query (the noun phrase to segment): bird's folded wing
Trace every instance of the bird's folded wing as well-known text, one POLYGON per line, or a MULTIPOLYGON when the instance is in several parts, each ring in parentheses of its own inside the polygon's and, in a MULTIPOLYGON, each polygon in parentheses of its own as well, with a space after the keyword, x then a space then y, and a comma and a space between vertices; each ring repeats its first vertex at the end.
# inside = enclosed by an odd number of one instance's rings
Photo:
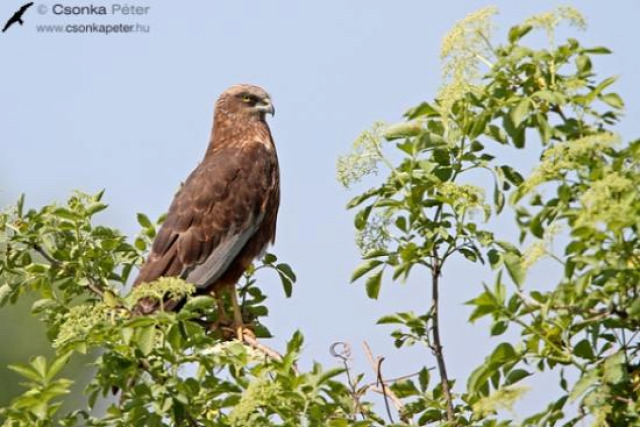
POLYGON ((265 200, 268 190, 269 163, 258 155, 251 156, 250 164, 235 153, 221 153, 213 159, 205 159, 189 177, 174 199, 164 223, 156 236, 149 259, 144 264, 135 284, 152 281, 162 276, 179 276, 198 287, 206 288, 222 276, 231 263, 259 228, 264 218, 265 200))

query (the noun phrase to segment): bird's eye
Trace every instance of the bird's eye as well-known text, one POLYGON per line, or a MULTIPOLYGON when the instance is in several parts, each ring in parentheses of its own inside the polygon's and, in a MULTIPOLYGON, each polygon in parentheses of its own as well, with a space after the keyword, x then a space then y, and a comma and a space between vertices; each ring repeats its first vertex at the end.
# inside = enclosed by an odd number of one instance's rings
POLYGON ((247 95, 245 95, 242 97, 242 101, 246 103, 250 103, 252 99, 251 96, 247 95))

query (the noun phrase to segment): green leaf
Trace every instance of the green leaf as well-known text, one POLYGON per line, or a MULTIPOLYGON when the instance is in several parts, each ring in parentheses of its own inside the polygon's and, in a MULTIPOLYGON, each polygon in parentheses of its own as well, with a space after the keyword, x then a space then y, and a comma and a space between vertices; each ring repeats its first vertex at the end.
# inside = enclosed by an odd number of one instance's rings
POLYGON ((405 138, 415 136, 419 134, 422 130, 422 122, 417 120, 413 120, 411 121, 398 123, 387 127, 384 131, 384 138, 390 141, 401 138, 405 138))
POLYGON ((171 346, 174 351, 180 351, 182 347, 183 343, 183 338, 182 333, 180 330, 180 324, 173 324, 169 329, 166 336, 167 340, 171 346))
POLYGON ((605 359, 604 366, 604 381, 609 384, 614 385, 619 384, 626 380, 628 375, 626 366, 625 355, 623 351, 620 351, 605 359))
POLYGON ((367 221, 372 209, 372 206, 368 206, 356 213, 354 220, 354 224, 357 230, 363 230, 367 223, 367 221))
POLYGON ((216 306, 216 302, 214 298, 210 296, 206 295, 200 295, 189 299, 184 305, 183 310, 188 311, 194 311, 199 312, 216 306))
POLYGON ((487 254, 488 259, 492 269, 494 270, 499 267, 502 260, 502 257, 500 256, 500 252, 495 249, 490 249, 487 254))
POLYGON ((595 357, 592 347, 588 339, 584 339, 574 346, 573 352, 575 355, 584 359, 593 360, 595 357))
MULTIPOLYGON (((631 318, 636 319, 640 318, 640 297, 638 297, 633 300, 628 310, 628 313, 631 318)), ((1 297, 0 300, 1 302, 1 297)))
POLYGON ((352 275, 351 280, 351 284, 357 280, 368 273, 373 269, 383 263, 382 261, 375 259, 370 260, 366 261, 356 268, 352 275))
POLYGON ((510 385, 516 383, 525 378, 531 375, 531 373, 525 370, 521 369, 516 369, 514 370, 509 372, 507 376, 505 381, 505 385, 510 385))
POLYGON ((46 381, 51 381, 64 367, 73 353, 71 350, 57 357, 52 363, 48 370, 46 377, 46 381))
POLYGON ((520 128, 514 125, 510 115, 503 115, 503 127, 507 134, 511 139, 513 143, 514 147, 521 149, 525 147, 525 133, 524 128, 520 128))
POLYGON ((521 255, 521 254, 517 247, 511 243, 510 242, 499 240, 501 241, 496 241, 496 244, 509 253, 515 254, 519 256, 521 255))
POLYGON ((488 363, 484 363, 479 366, 473 371, 469 377, 467 385, 469 392, 474 393, 482 393, 483 389, 491 375, 495 372, 495 368, 488 363))
POLYGON ((60 218, 74 222, 80 219, 78 215, 70 210, 65 208, 60 207, 53 210, 53 215, 54 215, 60 218))
POLYGON ((24 210, 25 194, 23 193, 22 192, 17 201, 17 205, 16 212, 18 218, 22 218, 24 213, 23 210, 24 210))
POLYGON ((39 382, 43 379, 43 376, 30 366, 22 364, 18 365, 19 364, 11 364, 6 367, 26 378, 30 379, 34 381, 39 382))
POLYGON ((512 253, 507 252, 503 254, 504 263, 511 278, 515 284, 519 287, 523 285, 526 278, 526 270, 523 265, 521 257, 517 255, 512 253))
POLYGON ((293 284, 290 278, 280 272, 278 272, 283 288, 286 297, 289 298, 292 296, 293 288, 293 284))
POLYGON ((430 379, 430 375, 429 370, 425 367, 423 367, 420 371, 418 377, 421 391, 424 393, 427 389, 429 384, 430 379))
POLYGON ((297 279, 295 274, 292 269, 288 264, 284 263, 279 263, 281 264, 276 265, 276 269, 282 273, 290 279, 291 281, 295 283, 297 279))
POLYGON ((30 364, 34 369, 39 374, 42 379, 46 378, 47 368, 47 362, 45 357, 43 356, 37 356, 32 361, 31 359, 30 364))
POLYGON ((507 139, 507 135, 501 127, 491 124, 488 127, 488 132, 487 130, 486 134, 493 139, 501 144, 505 144, 508 142, 507 139))
POLYGON ((266 253, 262 261, 265 264, 272 264, 276 262, 277 260, 277 256, 273 254, 269 253, 266 253))
POLYGON ((292 337, 287 343, 287 354, 294 353, 299 353, 301 349, 304 342, 304 337, 302 333, 298 330, 296 330, 292 336, 292 337))
POLYGON ((57 304, 56 300, 49 298, 43 298, 45 299, 40 299, 36 301, 32 304, 31 310, 33 314, 38 314, 46 310, 51 307, 56 306, 57 304))
POLYGON ((505 205, 505 197, 503 192, 501 191, 496 182, 494 185, 493 197, 494 205, 496 209, 496 213, 499 214, 503 209, 505 205))
POLYGON ((503 165, 499 167, 503 171, 504 175, 508 181, 517 186, 519 186, 524 180, 521 174, 515 169, 511 166, 507 165, 503 165))
POLYGON ((0 287, 0 307, 5 304, 5 303, 8 299, 12 291, 12 289, 10 285, 6 283, 1 286, 0 287))
POLYGON ((531 105, 531 101, 528 97, 524 97, 510 112, 510 117, 514 127, 518 128, 522 122, 526 119, 529 113, 531 105))
POLYGON ((408 119, 414 119, 420 116, 428 116, 426 117, 434 116, 438 116, 440 115, 439 111, 427 102, 422 102, 422 103, 406 112, 405 115, 408 119))
POLYGON ((513 347, 510 343, 502 343, 498 345, 489 358, 490 362, 500 366, 504 365, 505 363, 513 361, 517 357, 517 353, 515 351, 513 347))
POLYGON ((134 242, 134 247, 140 251, 144 251, 147 249, 147 245, 144 239, 137 237, 134 242))
POLYGON ((585 391, 597 383, 599 378, 597 369, 592 369, 585 374, 578 380, 569 394, 569 402, 573 402, 579 398, 585 391))
POLYGON ((576 59, 576 66, 578 70, 582 73, 586 73, 590 71, 592 68, 592 64, 590 58, 586 55, 579 55, 576 59))
POLYGON ((380 291, 382 274, 384 273, 382 269, 375 274, 369 277, 366 282, 366 288, 367 296, 373 299, 377 299, 380 291))
POLYGON ((507 330, 509 323, 505 321, 496 321, 498 322, 494 322, 491 328, 490 335, 493 336, 498 336, 502 334, 507 330))
POLYGON ((351 209, 359 205, 370 198, 380 193, 380 189, 378 188, 373 188, 357 196, 356 196, 349 201, 347 205, 347 209, 351 209))
POLYGON ((513 44, 527 34, 533 29, 532 25, 516 25, 511 27, 509 31, 508 36, 509 43, 513 44))
POLYGON ((598 47, 583 49, 582 52, 593 54, 611 54, 612 52, 611 50, 607 48, 602 46, 598 46, 598 47))
POLYGON ((400 398, 404 398, 412 396, 419 395, 420 393, 416 387, 413 381, 406 379, 402 380, 392 383, 391 387, 394 393, 400 398))
POLYGON ((463 247, 459 247, 458 250, 466 259, 472 262, 477 262, 478 258, 478 257, 475 251, 471 249, 463 247))
POLYGON ((153 226, 152 222, 149 219, 146 215, 142 213, 138 213, 137 216, 137 220, 140 225, 145 228, 152 228, 153 226))
MULTIPOLYGON (((138 330, 136 343, 139 350, 146 356, 152 352, 155 345, 156 329, 156 325, 151 325, 138 330)), ((210 297, 207 298, 211 299, 210 297)))
POLYGON ((624 108, 624 102, 620 96, 616 93, 607 93, 609 94, 602 95, 600 98, 601 100, 612 107, 617 109, 621 109, 624 108))
POLYGON ((380 318, 376 323, 379 324, 401 324, 406 323, 396 314, 392 314, 394 315, 386 315, 380 318))

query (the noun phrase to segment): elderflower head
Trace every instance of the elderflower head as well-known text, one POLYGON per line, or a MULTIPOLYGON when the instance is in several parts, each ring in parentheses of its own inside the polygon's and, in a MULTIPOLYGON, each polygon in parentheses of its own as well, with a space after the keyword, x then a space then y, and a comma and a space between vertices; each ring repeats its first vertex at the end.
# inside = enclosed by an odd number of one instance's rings
POLYGON ((542 159, 539 165, 520 187, 523 195, 545 182, 560 178, 565 173, 569 171, 574 170, 580 166, 580 160, 586 157, 599 154, 605 150, 612 147, 618 143, 620 139, 617 135, 607 132, 597 134, 588 136, 573 140, 564 141, 556 144, 546 149, 542 156, 542 159))
POLYGON ((524 251, 522 259, 522 266, 525 270, 531 267, 538 261, 549 254, 555 237, 557 235, 562 231, 562 226, 556 222, 552 222, 544 231, 543 238, 534 242, 524 251))
POLYGON ((162 301, 166 298, 173 299, 180 299, 186 296, 192 295, 195 291, 194 285, 187 283, 181 279, 173 277, 163 277, 150 283, 144 283, 134 288, 128 298, 133 305, 142 298, 150 298, 158 301, 162 301))
POLYGON ((369 218, 363 229, 357 231, 356 238, 356 244, 360 249, 362 254, 365 255, 376 250, 385 249, 390 240, 390 233, 388 229, 391 221, 388 215, 375 214, 369 218))
POLYGON ((489 42, 492 30, 491 17, 497 13, 497 7, 486 7, 468 15, 458 22, 454 26, 445 36, 441 45, 442 74, 446 83, 441 89, 437 97, 445 115, 457 100, 462 98, 465 93, 477 91, 477 87, 474 83, 480 76, 479 62, 489 63, 487 59, 492 55, 492 49, 489 42))
POLYGON ((257 411, 260 407, 268 405, 277 400, 282 399, 282 393, 281 386, 277 383, 265 377, 261 377, 252 380, 242 395, 239 401, 235 404, 228 417, 229 425, 236 427, 249 427, 257 425, 260 421, 257 411))
POLYGON ((110 315, 111 311, 107 305, 102 302, 97 304, 85 304, 72 307, 68 312, 63 315, 63 322, 60 327, 59 332, 53 344, 56 349, 72 342, 84 340, 93 328, 108 320, 110 315))
POLYGON ((473 212, 479 210, 484 211, 488 216, 489 206, 484 203, 485 197, 483 189, 474 185, 466 184, 458 184, 451 182, 445 182, 437 185, 438 198, 444 202, 450 204, 458 214, 462 214, 466 212, 473 212))
POLYGON ((387 127, 385 123, 381 122, 375 122, 370 130, 364 131, 354 142, 350 153, 344 156, 340 156, 337 163, 337 179, 344 187, 348 188, 353 184, 359 182, 364 176, 377 173, 378 164, 382 157, 380 149, 380 145, 383 139, 383 134, 387 127))
POLYGON ((637 183, 618 172, 610 172, 603 178, 592 183, 589 189, 579 198, 582 206, 576 219, 576 226, 586 226, 597 227, 600 223, 618 229, 628 225, 635 224, 637 216, 638 196, 637 183))
POLYGON ((563 21, 580 30, 585 30, 587 26, 586 18, 575 8, 568 6, 560 6, 555 10, 535 15, 529 18, 525 21, 525 25, 529 25, 534 28, 544 30, 550 42, 554 45, 556 27, 562 23, 563 21))

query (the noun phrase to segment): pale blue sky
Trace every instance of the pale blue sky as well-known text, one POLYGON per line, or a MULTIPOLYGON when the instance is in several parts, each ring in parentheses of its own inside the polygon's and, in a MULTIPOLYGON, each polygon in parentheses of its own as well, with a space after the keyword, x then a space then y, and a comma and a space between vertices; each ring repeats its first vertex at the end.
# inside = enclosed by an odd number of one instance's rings
MULTIPOLYGON (((406 109, 434 95, 440 83, 439 46, 443 34, 466 14, 488 4, 496 4, 502 13, 495 19, 502 33, 512 24, 562 3, 554 1, 448 1, 333 1, 318 2, 246 1, 140 2, 151 7, 148 15, 135 18, 65 17, 38 14, 34 7, 25 16, 25 26, 0 35, 1 68, 0 91, 0 205, 8 204, 25 191, 29 207, 64 199, 75 189, 93 192, 106 187, 106 200, 112 207, 99 219, 132 235, 138 230, 134 213, 144 211, 154 218, 166 210, 177 186, 201 159, 209 137, 213 101, 227 86, 244 81, 264 86, 271 93, 278 113, 270 122, 282 168, 282 201, 275 254, 292 265, 300 278, 292 299, 285 300, 277 278, 265 274, 260 283, 271 297, 269 325, 276 338, 270 344, 279 348, 297 327, 306 332, 306 364, 313 359, 332 364, 327 348, 337 339, 353 343, 358 367, 368 371, 359 343, 367 339, 376 353, 387 355, 386 375, 404 375, 434 363, 425 348, 395 352, 387 328, 373 325, 381 315, 401 310, 426 311, 429 300, 424 274, 403 285, 385 282, 379 302, 368 300, 361 285, 348 285, 350 273, 358 263, 358 251, 353 242, 352 215, 343 208, 350 195, 334 180, 336 158, 347 150, 355 137, 375 120, 397 121, 406 109), (35 24, 137 21, 151 27, 149 34, 109 35, 37 34, 35 24)), ((599 58, 595 68, 603 75, 621 74, 616 89, 627 99, 627 115, 619 129, 627 139, 638 135, 640 61, 635 34, 640 3, 631 1, 567 1, 581 9, 589 20, 589 32, 578 36, 585 45, 607 45, 615 55, 599 58)), ((482 279, 491 277, 482 269, 459 263, 445 271, 443 294, 443 337, 451 376, 460 380, 456 390, 461 392, 468 374, 499 341, 490 341, 485 324, 466 325, 470 309, 462 304, 480 292, 482 279)), ((539 407, 549 393, 539 385, 519 408, 528 413, 539 407)), ((535 163, 537 151, 509 154, 521 166, 535 163)), ((5 0, 0 6, 0 17, 9 16, 21 2, 5 0)), ((511 224, 502 226, 513 237, 511 224)))

